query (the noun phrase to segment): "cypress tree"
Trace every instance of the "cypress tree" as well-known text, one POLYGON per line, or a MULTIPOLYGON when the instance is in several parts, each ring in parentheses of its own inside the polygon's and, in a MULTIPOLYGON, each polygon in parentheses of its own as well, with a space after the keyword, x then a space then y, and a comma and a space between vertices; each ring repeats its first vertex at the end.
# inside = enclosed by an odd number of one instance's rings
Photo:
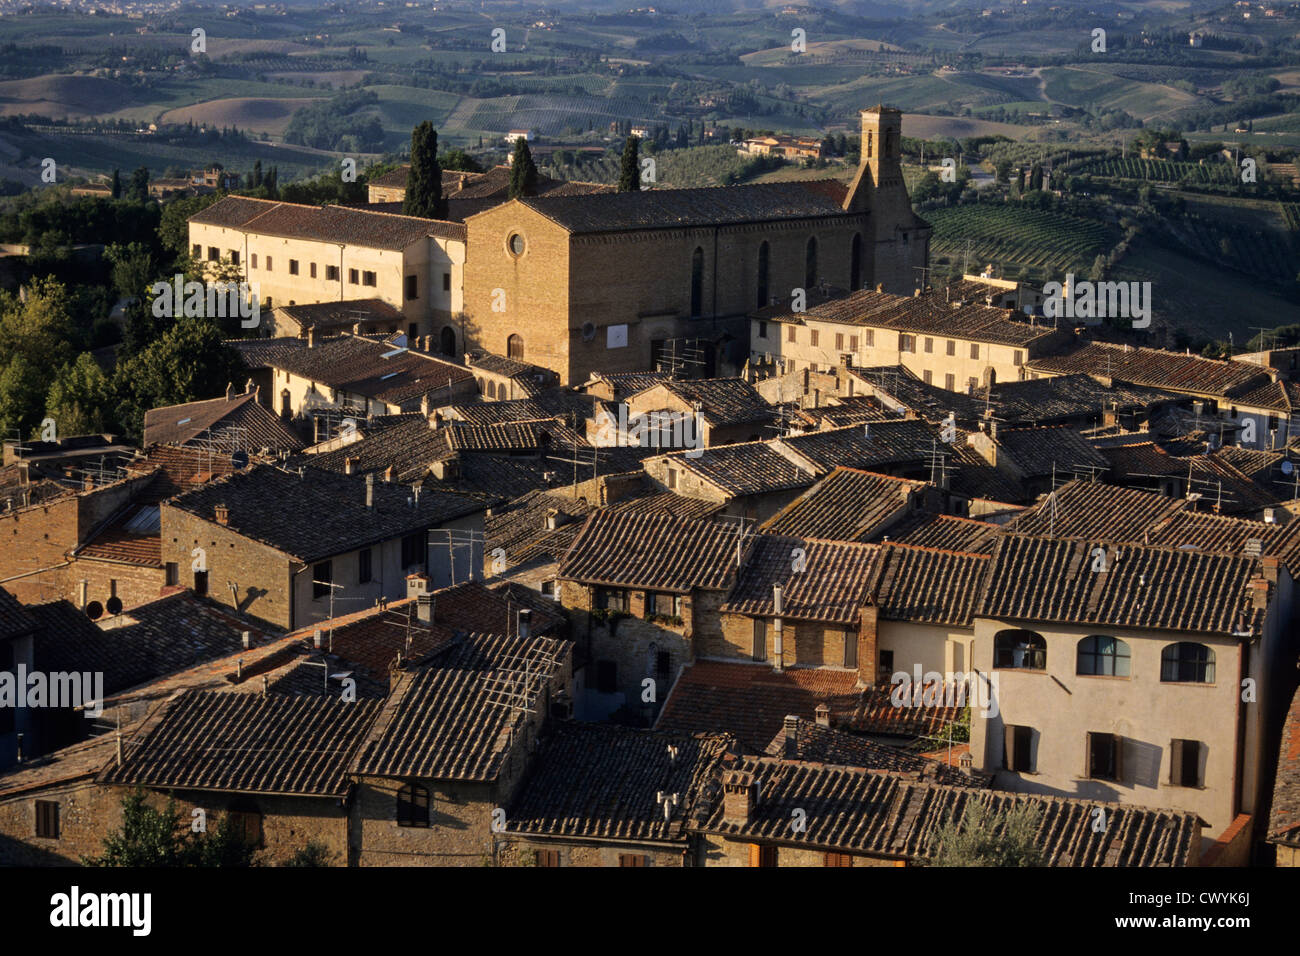
POLYGON ((521 136, 515 140, 508 197, 512 199, 536 194, 537 170, 525 138, 521 136))
POLYGON ((425 120, 413 129, 411 144, 411 164, 403 208, 403 214, 428 218, 439 218, 442 213, 443 200, 440 169, 437 158, 437 134, 430 121, 425 120))
POLYGON ((121 198, 122 186, 120 170, 116 168, 113 171, 111 185, 111 198, 116 199, 121 198))
POLYGON ((622 153, 620 175, 618 187, 618 192, 640 191, 639 139, 634 136, 628 136, 622 153))

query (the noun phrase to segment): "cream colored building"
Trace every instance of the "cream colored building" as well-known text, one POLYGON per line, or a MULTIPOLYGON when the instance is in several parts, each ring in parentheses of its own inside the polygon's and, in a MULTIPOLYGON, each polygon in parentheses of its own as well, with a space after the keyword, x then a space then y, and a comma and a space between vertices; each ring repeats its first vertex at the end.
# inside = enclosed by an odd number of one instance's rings
POLYGON ((464 227, 460 224, 338 206, 317 207, 229 196, 189 219, 191 255, 213 266, 224 259, 238 267, 257 295, 263 308, 376 298, 400 310, 405 317, 405 333, 415 336, 433 335, 444 354, 457 355, 463 351, 463 333, 455 317, 462 309, 463 268, 466 254, 464 227))
POLYGON ((902 296, 866 290, 818 304, 802 312, 790 311, 788 303, 758 311, 751 316, 750 374, 762 378, 804 370, 828 372, 838 366, 871 367, 903 365, 928 384, 967 393, 995 383, 1026 379, 1025 363, 1056 349, 1065 341, 1065 334, 1039 321, 1015 319, 1010 311, 981 303, 948 302, 941 296, 902 296))

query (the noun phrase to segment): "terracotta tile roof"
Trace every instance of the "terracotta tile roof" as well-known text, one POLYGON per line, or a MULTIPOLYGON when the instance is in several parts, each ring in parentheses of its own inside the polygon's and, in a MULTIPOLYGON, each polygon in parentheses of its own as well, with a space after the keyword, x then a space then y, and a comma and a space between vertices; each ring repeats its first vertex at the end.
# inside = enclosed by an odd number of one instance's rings
POLYGON ((561 563, 558 575, 562 579, 621 587, 643 588, 684 593, 696 588, 722 590, 728 587, 734 578, 738 537, 734 527, 720 522, 679 518, 670 515, 598 510, 589 515, 561 563))
POLYGON ((1236 513, 1258 511, 1286 496, 1286 486, 1278 482, 1271 488, 1265 488, 1250 479, 1231 465, 1228 458, 1219 458, 1198 454, 1176 457, 1153 443, 1105 446, 1101 450, 1111 465, 1111 480, 1133 484, 1158 484, 1162 478, 1177 478, 1187 486, 1186 491, 1199 495, 1194 506, 1236 513))
POLYGON ((926 860, 936 852, 935 838, 945 822, 960 819, 977 802, 997 814, 1019 804, 1030 804, 1040 812, 1037 842, 1048 866, 1193 866, 1199 851, 1201 820, 1191 812, 1152 809, 1078 799, 1021 794, 917 782, 904 775, 816 763, 798 763, 765 757, 741 759, 723 771, 723 780, 750 779, 758 786, 758 802, 747 823, 727 822, 721 800, 700 830, 736 839, 916 861, 926 860), (805 810, 807 827, 798 833, 789 824, 793 808, 805 810), (1098 805, 1106 810, 1108 825, 1099 831, 1092 825, 1098 805))
POLYGON ((999 526, 969 518, 926 512, 918 512, 890 528, 879 540, 917 546, 969 553, 990 553, 999 526))
POLYGON ((399 349, 379 339, 350 335, 320 338, 310 347, 305 339, 293 338, 236 340, 228 343, 239 352, 250 368, 276 368, 325 386, 393 405, 409 404, 428 394, 436 405, 449 400, 449 389, 473 380, 473 374, 465 367, 426 353, 408 349, 399 349))
POLYGON ((735 585, 719 609, 723 612, 765 617, 776 616, 773 587, 782 586, 782 618, 839 624, 849 627, 859 623, 861 609, 867 602, 868 585, 879 556, 877 546, 843 542, 819 541, 785 536, 761 535, 755 540, 735 585))
POLYGON ((112 561, 141 567, 162 568, 160 536, 156 529, 149 533, 142 534, 133 532, 127 525, 137 511, 151 509, 156 515, 157 505, 129 509, 121 519, 110 524, 75 552, 78 558, 112 561))
POLYGON ((1155 349, 1135 348, 1092 341, 1068 352, 1034 358, 1026 364, 1033 371, 1067 374, 1082 373, 1113 380, 1175 392, 1214 396, 1229 396, 1255 386, 1266 375, 1260 367, 1229 360, 1212 359, 1155 349))
POLYGON ((907 510, 926 487, 925 483, 842 467, 836 469, 767 521, 761 530, 774 534, 859 542, 868 541, 883 523, 907 510))
POLYGON ((318 206, 236 197, 226 197, 189 218, 190 223, 214 225, 255 234, 391 250, 402 250, 421 240, 434 236, 465 241, 464 226, 457 223, 413 217, 338 205, 318 206))
POLYGON ((1228 636, 1247 635, 1260 626, 1264 611, 1255 601, 1256 593, 1268 594, 1257 586, 1259 567, 1255 559, 1136 545, 1107 545, 1105 541, 1063 540, 1006 534, 995 545, 985 591, 975 613, 980 617, 1212 633, 1228 636), (1094 571, 1094 548, 1105 548, 1107 572, 1094 571))
POLYGON ((312 561, 417 532, 482 509, 482 503, 459 494, 429 490, 416 497, 408 486, 374 481, 374 507, 366 507, 366 479, 305 467, 298 475, 267 464, 234 474, 173 499, 168 505, 211 522, 218 504, 227 507, 229 530, 267 545, 303 561, 312 561))
POLYGON ((527 715, 515 707, 505 706, 500 688, 503 679, 517 677, 528 665, 532 680, 518 679, 525 707, 535 706, 543 687, 573 650, 570 642, 532 636, 528 638, 470 635, 437 650, 417 667, 402 674, 353 763, 352 773, 374 776, 485 781, 496 780, 508 751, 508 739, 520 729, 527 715))
POLYGON ((947 726, 960 719, 964 708, 956 706, 958 687, 952 684, 934 688, 932 703, 923 695, 920 701, 896 701, 892 686, 867 687, 858 694, 852 706, 841 715, 831 714, 834 724, 858 733, 928 739, 933 743, 942 739, 947 726))
POLYGON ((1144 533, 1157 522, 1181 510, 1185 502, 1149 492, 1092 482, 1072 481, 1043 497, 1038 504, 1018 515, 1006 526, 1007 530, 1020 534, 1119 541, 1141 540, 1144 533))
POLYGON ((726 733, 736 736, 739 746, 747 753, 762 753, 780 730, 787 714, 812 719, 819 704, 826 703, 831 709, 832 719, 848 717, 856 710, 859 700, 856 671, 825 668, 794 668, 775 673, 769 664, 699 660, 682 671, 659 715, 654 728, 677 734, 726 733))
POLYGON ((989 555, 963 553, 896 544, 883 545, 870 585, 873 602, 878 605, 882 618, 915 623, 929 623, 970 627, 990 564, 989 555))
POLYGON ((688 405, 699 402, 701 416, 709 425, 715 427, 733 424, 756 423, 769 423, 774 420, 775 409, 757 391, 752 385, 740 378, 718 378, 720 379, 666 380, 652 384, 650 388, 660 385, 688 405))
POLYGON ((878 470, 888 467, 918 466, 927 461, 934 448, 943 448, 938 432, 919 419, 896 419, 883 422, 871 422, 861 426, 819 431, 776 439, 777 443, 797 457, 806 460, 822 474, 838 466, 845 466, 869 470, 878 470))
POLYGON ((193 440, 223 429, 241 429, 240 442, 247 450, 265 449, 274 452, 300 449, 304 443, 280 418, 258 403, 253 392, 174 406, 156 408, 146 411, 144 421, 144 442, 146 446, 156 444, 183 445, 193 440))
POLYGON ((579 196, 539 196, 520 200, 526 205, 572 233, 596 233, 633 230, 687 228, 833 216, 847 216, 842 207, 844 185, 835 181, 833 186, 810 181, 683 189, 661 189, 627 192, 611 192, 579 196))
POLYGON ((1289 418, 1300 406, 1300 384, 1283 380, 1264 383, 1236 394, 1233 401, 1235 405, 1269 410, 1289 418))
POLYGON ((593 372, 583 388, 589 388, 597 384, 603 383, 611 386, 613 399, 620 400, 672 378, 669 372, 652 371, 650 372, 631 372, 615 373, 593 372))
POLYGON ((900 331, 1024 347, 1055 334, 1051 327, 1016 319, 1011 311, 978 303, 960 305, 939 300, 932 296, 903 296, 871 290, 862 290, 809 307, 797 317, 785 304, 777 310, 764 309, 757 313, 776 321, 795 319, 805 324, 818 321, 853 326, 896 329, 900 331))
POLYGON ((490 424, 502 422, 533 421, 558 418, 571 425, 593 415, 595 403, 591 397, 564 388, 551 388, 527 398, 503 401, 483 401, 454 405, 446 409, 448 417, 475 424, 490 424))
POLYGON ((735 497, 798 488, 811 484, 815 479, 815 474, 791 461, 768 442, 745 442, 710 447, 698 452, 679 452, 666 456, 674 465, 692 473, 717 488, 729 497, 735 497))
POLYGON ((660 514, 682 518, 707 519, 716 516, 726 506, 719 502, 682 496, 672 492, 652 492, 644 494, 640 494, 614 502, 607 506, 606 510, 613 513, 660 514))
POLYGON ((355 324, 381 322, 402 328, 405 323, 404 312, 382 299, 376 298, 363 298, 296 305, 275 306, 274 311, 290 318, 301 328, 315 327, 318 332, 334 329, 345 329, 350 331, 355 324))
POLYGON ((1016 423, 1043 423, 1086 415, 1100 419, 1105 411, 1117 410, 1148 409, 1167 402, 1181 400, 1182 396, 1157 389, 1130 385, 1119 382, 1109 387, 1098 382, 1089 375, 1082 373, 996 384, 990 391, 989 404, 998 420, 1016 423))
POLYGON ((1266 839, 1271 843, 1300 849, 1300 689, 1296 689, 1283 724, 1277 768, 1272 794, 1271 808, 1266 839))
POLYGON ((380 702, 362 699, 349 703, 337 698, 189 691, 174 700, 155 724, 135 736, 125 747, 122 765, 110 764, 99 777, 100 783, 243 793, 293 794, 338 797, 350 790, 346 767, 380 708, 380 702))
POLYGON ((1248 541, 1257 540, 1260 544, 1260 553, 1267 555, 1290 555, 1294 550, 1300 537, 1300 521, 1293 519, 1284 524, 1255 521, 1235 517, 1192 512, 1181 510, 1156 523, 1139 539, 1142 543, 1195 551, 1225 554, 1245 554, 1248 541))
POLYGON ((919 779, 957 786, 990 787, 995 775, 979 772, 966 773, 955 767, 913 752, 885 745, 869 739, 794 716, 787 716, 782 728, 765 750, 767 756, 789 761, 812 762, 913 774, 919 779))
POLYGON ((1109 460, 1073 428, 1058 426, 1016 429, 999 429, 995 442, 1028 477, 1039 477, 1103 471, 1109 468, 1109 460))
POLYGON ((506 832, 519 835, 684 843, 688 824, 698 823, 716 797, 716 768, 732 741, 727 735, 684 736, 606 725, 563 722, 541 742, 526 779, 506 811, 506 832), (678 800, 666 820, 659 794, 677 794, 678 800))
POLYGON ((929 421, 941 421, 951 413, 958 421, 971 422, 983 420, 986 404, 983 398, 945 389, 925 382, 903 365, 889 366, 855 367, 844 369, 847 373, 878 392, 889 396, 929 421))
MULTIPOLYGON (((949 488, 952 493, 966 498, 987 500, 1015 504, 1027 502, 1031 496, 1024 486, 1005 472, 989 464, 979 452, 965 444, 966 434, 958 429, 956 441, 951 445, 936 443, 936 450, 943 455, 941 466, 949 478, 949 488)), ((939 465, 935 465, 930 471, 937 474, 939 465)))
POLYGON ((495 510, 485 521, 485 553, 492 557, 499 548, 507 570, 543 557, 555 560, 564 555, 582 526, 583 520, 593 509, 584 500, 565 493, 537 490, 511 501, 503 508, 495 510), (556 528, 548 528, 548 519, 553 515, 556 521, 556 528))

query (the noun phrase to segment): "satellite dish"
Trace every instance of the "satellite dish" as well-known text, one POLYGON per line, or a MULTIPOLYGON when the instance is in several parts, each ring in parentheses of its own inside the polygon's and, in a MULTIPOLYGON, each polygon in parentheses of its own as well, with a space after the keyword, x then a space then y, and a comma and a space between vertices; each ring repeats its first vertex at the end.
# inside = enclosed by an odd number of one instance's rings
POLYGON ((106 608, 109 614, 114 615, 120 614, 123 608, 123 603, 119 597, 114 596, 109 598, 106 604, 106 608))
POLYGON ((1288 460, 1284 460, 1281 464, 1281 470, 1284 475, 1291 475, 1294 470, 1293 464, 1288 460))
POLYGON ((233 469, 238 471, 246 468, 249 463, 249 454, 245 451, 241 449, 235 451, 231 457, 231 465, 233 469))
POLYGON ((102 605, 97 601, 92 601, 85 607, 85 612, 90 619, 95 620, 103 616, 104 610, 102 605))

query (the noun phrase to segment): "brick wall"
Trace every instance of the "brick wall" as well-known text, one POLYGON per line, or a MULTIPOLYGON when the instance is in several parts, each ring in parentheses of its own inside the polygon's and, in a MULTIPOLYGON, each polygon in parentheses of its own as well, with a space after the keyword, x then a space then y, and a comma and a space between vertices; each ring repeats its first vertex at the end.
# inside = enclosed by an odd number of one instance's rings
POLYGON ((590 843, 567 842, 519 837, 498 842, 496 859, 498 866, 534 866, 537 850, 558 851, 560 867, 617 867, 621 865, 620 856, 627 855, 643 857, 645 866, 662 867, 681 867, 686 865, 686 847, 665 847, 657 844, 615 845, 602 845, 590 843))
POLYGON ((96 601, 106 607, 108 599, 116 595, 126 608, 156 600, 165 586, 165 570, 160 567, 151 567, 82 557, 74 560, 64 571, 68 599, 80 607, 81 581, 86 583, 85 602, 96 601))
POLYGON ((0 866, 75 865, 85 856, 102 853, 104 837, 121 825, 121 795, 111 788, 100 787, 91 780, 82 779, 0 799, 0 866), (35 837, 36 800, 57 802, 60 833, 58 840, 35 837))
MULTIPOLYGON (((699 848, 700 865, 712 867, 750 867, 750 843, 706 834, 701 837, 699 848)), ((822 867, 826 866, 825 851, 782 846, 777 848, 777 867, 822 867)), ((892 867, 904 865, 900 861, 851 853, 851 865, 855 867, 892 867)))

